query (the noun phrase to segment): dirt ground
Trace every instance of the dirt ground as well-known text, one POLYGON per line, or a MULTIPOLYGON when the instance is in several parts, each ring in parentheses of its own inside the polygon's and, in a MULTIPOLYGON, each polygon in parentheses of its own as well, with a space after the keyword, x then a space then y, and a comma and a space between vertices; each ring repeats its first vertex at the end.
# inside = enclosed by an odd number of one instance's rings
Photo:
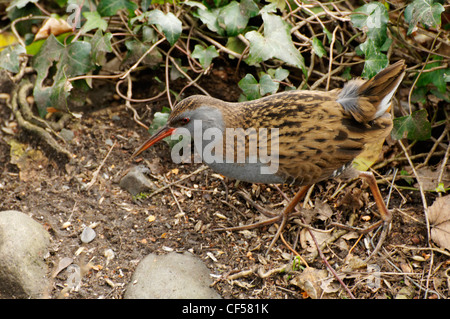
MULTIPOLYGON (((0 210, 18 210, 30 215, 48 230, 52 237, 50 255, 46 258, 51 276, 63 258, 71 258, 85 270, 81 285, 77 291, 66 290, 68 275, 64 268, 57 273, 49 289, 49 298, 121 298, 139 261, 149 253, 163 254, 172 251, 180 252, 189 251, 204 261, 213 276, 213 286, 223 298, 307 298, 312 296, 307 280, 300 276, 302 269, 327 270, 324 259, 335 269, 339 277, 356 298, 430 298, 449 297, 449 288, 445 273, 448 257, 428 250, 427 234, 419 191, 391 190, 388 183, 379 183, 383 196, 390 194, 389 208, 395 212, 392 228, 381 252, 366 264, 360 262, 367 257, 367 248, 374 233, 369 233, 361 238, 353 231, 345 233, 341 229, 318 233, 330 240, 321 250, 323 257, 318 255, 314 243, 303 228, 292 220, 282 235, 301 257, 296 257, 282 241, 278 240, 273 251, 265 253, 275 231, 275 226, 235 232, 213 230, 217 228, 248 224, 260 220, 260 215, 239 192, 246 191, 254 201, 274 211, 279 211, 287 202, 273 185, 254 185, 227 179, 207 169, 193 174, 202 164, 175 165, 171 160, 168 144, 160 143, 132 162, 129 156, 149 134, 132 119, 132 114, 114 94, 113 83, 97 83, 98 87, 87 106, 82 111, 82 120, 73 119, 65 126, 75 134, 73 140, 65 146, 75 155, 74 162, 63 164, 42 149, 39 141, 14 127, 14 118, 4 104, 0 104, 0 122, 2 127, 10 127, 13 132, 0 130, 0 210), (133 197, 119 186, 118 181, 133 165, 145 165, 150 168, 152 178, 159 189, 192 173, 190 177, 154 195, 133 197), (24 167, 11 163, 11 138, 40 153, 24 167), (98 237, 86 245, 80 241, 80 234, 85 226, 93 226, 98 237), (87 191, 84 186, 95 179, 93 186, 87 191), (115 253, 112 257, 104 252, 110 249, 115 253), (338 232, 342 235, 334 239, 329 238, 338 232), (304 258, 309 266, 300 263, 304 258), (378 269, 374 280, 373 269, 378 269)), ((331 223, 348 224, 352 214, 356 216, 354 226, 363 228, 379 220, 373 198, 367 187, 357 180, 345 183, 331 180, 315 185, 303 216, 312 227, 322 230, 332 230, 331 223), (319 207, 333 213, 325 218, 319 207)), ((214 74, 201 83, 213 96, 235 101, 240 93, 235 80, 225 72, 223 78, 214 74)), ((316 287, 321 298, 349 298, 349 294, 329 271, 326 275, 328 285, 316 287)), ((147 107, 149 111, 142 122, 151 124, 152 114, 167 103, 163 98, 151 104, 135 107, 142 115, 147 107)), ((286 196, 292 199, 297 187, 279 186, 286 196)), ((386 169, 378 173, 386 176, 393 173, 386 169)), ((149 96, 152 90, 144 90, 141 97, 149 96)), ((186 96, 195 92, 187 89, 186 96)))

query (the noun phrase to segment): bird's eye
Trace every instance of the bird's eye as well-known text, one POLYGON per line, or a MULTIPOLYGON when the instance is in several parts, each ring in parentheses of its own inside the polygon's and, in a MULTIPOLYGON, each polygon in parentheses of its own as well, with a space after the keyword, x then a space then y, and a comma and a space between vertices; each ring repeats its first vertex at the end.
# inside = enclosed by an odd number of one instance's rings
POLYGON ((179 121, 183 124, 185 124, 189 123, 190 119, 187 117, 183 118, 179 121))

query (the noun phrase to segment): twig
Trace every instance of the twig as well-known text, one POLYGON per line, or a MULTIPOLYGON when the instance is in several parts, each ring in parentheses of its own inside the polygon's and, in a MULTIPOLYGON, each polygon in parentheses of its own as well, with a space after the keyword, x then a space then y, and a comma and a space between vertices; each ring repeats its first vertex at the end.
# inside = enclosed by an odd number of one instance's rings
POLYGON ((118 78, 123 79, 125 79, 131 72, 132 71, 137 68, 137 67, 150 52, 154 49, 160 44, 166 40, 165 36, 152 45, 138 60, 135 64, 131 67, 118 78))
POLYGON ((351 299, 356 299, 355 297, 348 287, 342 280, 331 265, 329 263, 323 253, 313 233, 309 228, 308 230, 317 248, 319 254, 322 260, 333 275, 336 279, 346 291, 349 295, 351 299))
POLYGON ((148 198, 152 197, 157 194, 160 193, 171 186, 177 183, 179 183, 190 177, 199 173, 207 169, 209 167, 207 166, 203 166, 191 173, 176 181, 170 183, 160 188, 149 195, 148 198))
MULTIPOLYGON (((173 197, 180 212, 180 213, 185 214, 183 210, 180 205, 180 204, 173 191, 171 187, 170 186, 168 187, 172 195, 172 197, 173 197)), ((165 175, 164 177, 165 183, 167 186, 168 181, 165 175)))
POLYGON ((333 63, 333 49, 336 37, 336 32, 338 28, 337 26, 333 31, 331 44, 330 45, 330 56, 329 60, 328 77, 326 87, 326 89, 324 90, 328 91, 329 89, 330 82, 331 76, 331 71, 333 63))
POLYGON ((114 143, 111 147, 107 154, 100 165, 93 174, 93 176, 90 182, 85 185, 84 186, 83 188, 87 190, 89 190, 94 184, 95 183, 99 173, 105 163, 106 160, 109 156, 111 152, 115 146, 117 142, 118 141, 114 141, 114 143))

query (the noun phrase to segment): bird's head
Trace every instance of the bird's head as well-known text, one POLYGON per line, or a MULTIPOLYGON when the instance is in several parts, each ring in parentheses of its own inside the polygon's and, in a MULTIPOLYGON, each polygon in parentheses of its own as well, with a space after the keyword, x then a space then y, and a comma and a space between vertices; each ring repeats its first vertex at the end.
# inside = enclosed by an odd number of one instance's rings
POLYGON ((187 98, 179 102, 170 114, 166 124, 162 127, 134 152, 132 158, 137 156, 157 142, 169 136, 173 135, 178 128, 184 128, 188 130, 192 136, 198 133, 203 133, 205 129, 213 127, 223 130, 224 128, 224 124, 221 107, 225 103, 217 99, 205 96, 195 95, 187 98), (201 123, 201 132, 195 132, 194 125, 197 123, 201 123))

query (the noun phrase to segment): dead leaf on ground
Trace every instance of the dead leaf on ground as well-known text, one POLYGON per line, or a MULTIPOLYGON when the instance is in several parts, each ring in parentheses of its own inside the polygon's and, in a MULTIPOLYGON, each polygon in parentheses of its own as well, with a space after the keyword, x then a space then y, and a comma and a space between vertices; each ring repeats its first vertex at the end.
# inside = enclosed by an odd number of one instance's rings
MULTIPOLYGON (((305 249, 309 252, 313 254, 317 253, 317 247, 312 237, 310 231, 304 228, 300 233, 300 243, 303 249, 305 249)), ((317 231, 311 230, 317 242, 317 245, 321 246, 321 245, 331 237, 331 232, 327 232, 317 231)))
POLYGON ((332 217, 333 213, 333 212, 329 204, 325 202, 320 200, 321 199, 316 199, 315 204, 315 209, 314 209, 317 214, 317 218, 323 221, 324 221, 332 217))
POLYGON ((11 146, 10 152, 11 160, 10 159, 11 164, 15 164, 19 169, 19 176, 20 180, 25 182, 34 180, 39 171, 48 165, 48 160, 43 153, 39 150, 34 149, 25 144, 23 144, 14 139, 12 139, 6 142, 11 146))
MULTIPOLYGON (((417 168, 417 173, 420 180, 422 184, 423 189, 425 190, 434 191, 439 185, 438 186, 438 181, 440 173, 440 170, 434 170, 430 167, 423 167, 418 169, 417 168)), ((450 187, 450 172, 446 169, 443 174, 441 182, 444 184, 444 188, 446 188, 450 187)), ((414 183, 414 187, 418 187, 418 183, 414 183)))
POLYGON ((431 226, 431 239, 439 246, 446 249, 450 250, 450 195, 445 196, 437 198, 433 204, 429 208, 428 212, 428 216, 429 222, 431 226))
POLYGON ((317 299, 323 297, 323 293, 329 293, 336 292, 339 288, 331 285, 331 281, 327 279, 329 278, 328 271, 320 269, 316 269, 311 267, 307 267, 300 273, 293 278, 290 283, 298 287, 306 292, 311 299, 317 299))

